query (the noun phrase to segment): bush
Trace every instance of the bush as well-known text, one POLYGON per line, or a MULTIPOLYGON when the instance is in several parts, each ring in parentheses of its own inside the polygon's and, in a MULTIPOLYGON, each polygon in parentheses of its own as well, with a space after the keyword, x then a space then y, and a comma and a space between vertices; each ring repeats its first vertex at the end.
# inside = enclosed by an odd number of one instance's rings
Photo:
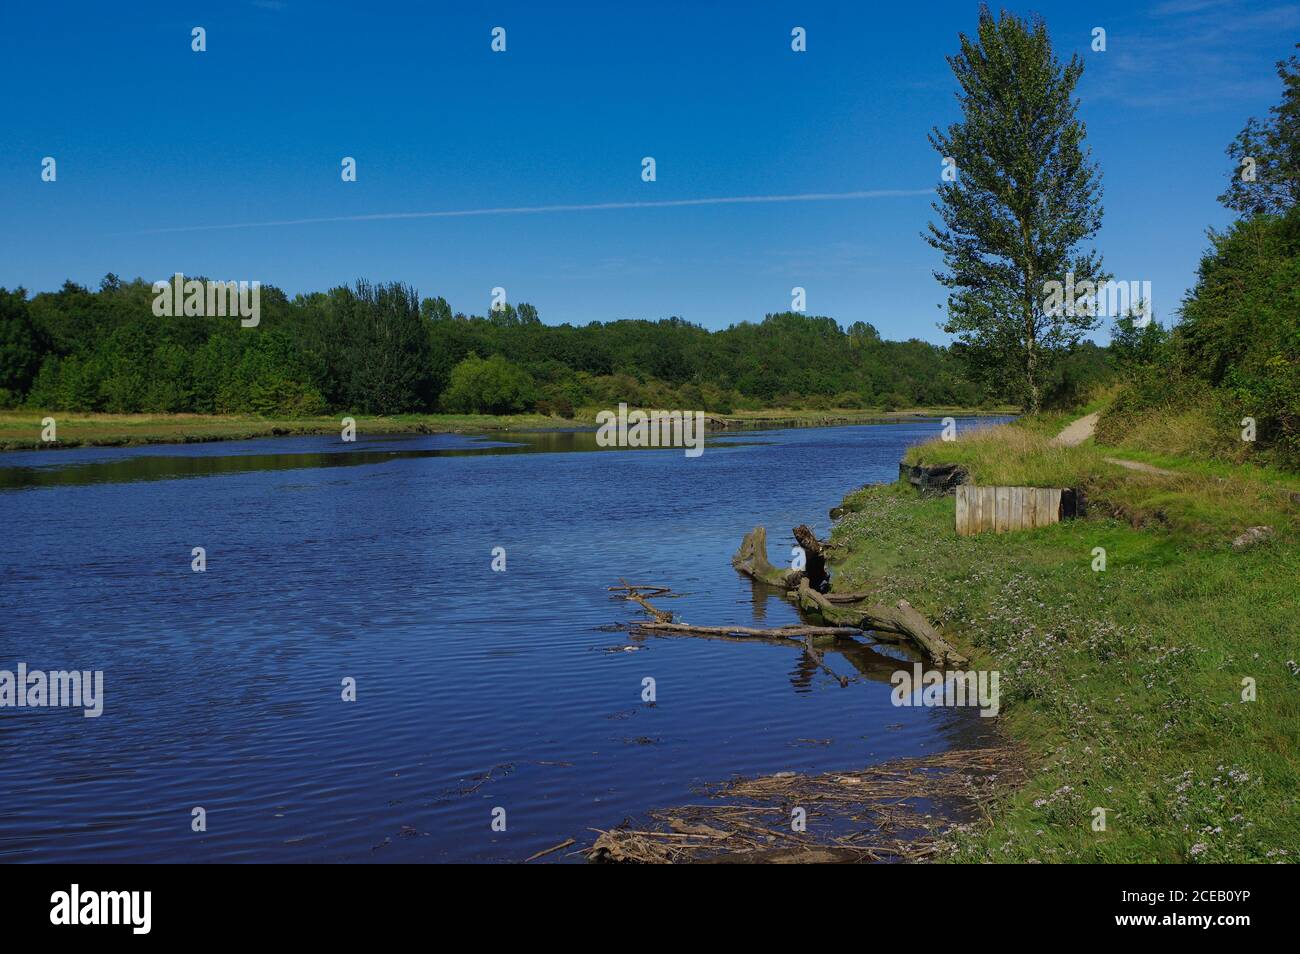
POLYGON ((454 412, 500 414, 518 413, 533 403, 535 386, 532 377, 525 371, 498 354, 482 360, 476 354, 471 354, 452 369, 449 386, 441 395, 441 402, 446 409, 454 412))
POLYGON ((1099 425, 1099 440, 1160 445, 1237 461, 1262 450, 1283 466, 1300 469, 1300 211, 1298 207, 1285 216, 1258 215, 1236 223, 1223 233, 1211 233, 1212 247, 1201 262, 1198 280, 1183 307, 1182 316, 1154 361, 1135 369, 1099 425), (1240 440, 1241 419, 1249 416, 1256 420, 1255 445, 1240 440), (1143 415, 1158 416, 1164 423, 1158 426, 1142 422, 1143 415))
POLYGON ((1249 455, 1254 446, 1239 440, 1239 428, 1234 426, 1234 414, 1224 394, 1195 379, 1170 380, 1164 367, 1153 366, 1135 373, 1102 414, 1097 424, 1096 439, 1101 444, 1125 445, 1165 455, 1203 457, 1240 461, 1249 455))

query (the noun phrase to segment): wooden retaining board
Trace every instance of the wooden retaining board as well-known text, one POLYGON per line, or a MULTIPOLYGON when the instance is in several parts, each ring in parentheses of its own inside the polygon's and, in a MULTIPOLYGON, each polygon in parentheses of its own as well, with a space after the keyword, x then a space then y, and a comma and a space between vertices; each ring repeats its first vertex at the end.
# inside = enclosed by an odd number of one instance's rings
MULTIPOLYGON (((1073 498, 1073 492, 1059 488, 977 486, 964 484, 956 487, 956 528, 958 535, 968 535, 988 531, 999 533, 1041 527, 1058 523, 1064 515, 1073 516, 1073 506, 1068 507, 1070 514, 1063 514, 1063 497, 1073 498)), ((1066 499, 1067 503, 1073 505, 1073 499, 1066 499)))

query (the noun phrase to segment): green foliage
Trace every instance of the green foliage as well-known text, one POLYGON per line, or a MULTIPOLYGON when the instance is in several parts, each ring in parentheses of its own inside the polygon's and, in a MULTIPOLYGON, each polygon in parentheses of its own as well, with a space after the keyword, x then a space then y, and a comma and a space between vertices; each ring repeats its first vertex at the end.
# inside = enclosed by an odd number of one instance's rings
POLYGON ((1159 356, 1168 338, 1168 332, 1154 319, 1144 322, 1133 310, 1115 320, 1111 328, 1111 352, 1115 362, 1120 368, 1131 369, 1153 363, 1159 356))
POLYGON ((945 331, 957 335, 972 373, 990 387, 1000 386, 1035 412, 1041 404, 1045 377, 1061 353, 1075 346, 1097 321, 1079 308, 1045 309, 1046 281, 1064 282, 1071 271, 1077 284, 1105 279, 1099 254, 1077 248, 1096 234, 1101 225, 1100 176, 1084 144, 1085 130, 1073 94, 1084 67, 1077 54, 1064 66, 1058 61, 1041 18, 1028 23, 1007 12, 996 18, 982 6, 976 37, 960 36, 960 53, 947 59, 960 85, 961 120, 929 136, 940 156, 956 160, 957 179, 939 185, 941 227, 931 223, 924 238, 943 254, 945 270, 934 275, 950 291, 945 331))
POLYGON ((1245 215, 1264 214, 1284 215, 1300 201, 1300 58, 1293 56, 1277 63, 1277 73, 1283 84, 1282 102, 1270 109, 1271 116, 1266 122, 1251 118, 1226 151, 1232 162, 1228 188, 1219 200, 1227 207, 1245 215))
POLYGON ((513 391, 506 405, 569 414, 580 408, 630 405, 703 410, 723 414, 772 407, 807 409, 981 405, 991 397, 948 349, 920 341, 883 341, 873 326, 859 320, 845 329, 832 318, 785 312, 713 332, 679 318, 546 325, 528 303, 479 317, 455 313, 442 297, 421 300, 408 285, 359 283, 289 299, 275 287, 261 287, 261 323, 245 329, 235 318, 153 315, 151 285, 109 276, 95 293, 70 282, 54 293, 0 292, 0 401, 61 410, 138 413, 192 412, 299 415, 326 412, 386 414, 425 412, 452 405, 481 406, 482 395, 451 390, 453 370, 472 354, 484 362, 495 356, 526 375, 529 383, 513 391))
MULTIPOLYGON (((1237 222, 1223 233, 1211 233, 1212 248, 1202 260, 1197 283, 1183 305, 1181 320, 1168 337, 1131 365, 1127 384, 1099 422, 1098 437, 1105 442, 1143 447, 1168 453, 1191 452, 1237 461, 1259 453, 1272 456, 1283 466, 1300 469, 1300 208, 1283 217, 1260 214, 1237 222), (1256 442, 1241 441, 1242 419, 1255 418, 1256 442)), ((1132 341, 1120 340, 1119 354, 1131 353, 1132 341)))
POLYGON ((40 365, 41 344, 28 312, 25 292, 21 289, 10 292, 0 287, 0 406, 8 406, 28 391, 40 365))
POLYGON ((505 414, 521 411, 533 402, 534 382, 529 374, 500 355, 493 355, 485 360, 472 353, 452 370, 449 386, 442 396, 442 402, 447 410, 455 412, 505 414))
POLYGON ((1062 352, 1044 378, 1042 404, 1045 409, 1072 409, 1087 403, 1094 391, 1114 380, 1116 360, 1114 348, 1104 349, 1089 341, 1084 341, 1077 346, 1062 352))
POLYGON ((1165 453, 1193 453, 1233 462, 1260 455, 1288 469, 1300 469, 1300 205, 1300 58, 1277 64, 1285 92, 1267 124, 1252 119, 1227 151, 1237 159, 1249 155, 1257 162, 1254 181, 1236 174, 1221 201, 1245 215, 1223 232, 1210 232, 1211 246, 1201 260, 1196 284, 1183 304, 1179 323, 1168 334, 1119 322, 1113 332, 1113 349, 1129 380, 1098 423, 1098 440, 1165 453), (1255 419, 1255 441, 1242 440, 1245 417, 1255 419))
POLYGON ((435 395, 430 356, 430 343, 417 292, 409 286, 398 283, 376 285, 359 280, 353 289, 335 287, 320 304, 317 332, 308 348, 317 366, 325 370, 333 405, 367 413, 392 414, 429 407, 435 395))

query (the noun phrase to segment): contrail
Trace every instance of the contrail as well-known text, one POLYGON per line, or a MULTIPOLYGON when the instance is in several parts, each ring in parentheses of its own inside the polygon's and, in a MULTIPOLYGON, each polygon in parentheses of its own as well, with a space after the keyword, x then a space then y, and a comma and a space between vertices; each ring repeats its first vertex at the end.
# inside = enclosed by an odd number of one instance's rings
POLYGON ((327 223, 523 214, 719 205, 791 202, 837 201, 897 197, 909 197, 933 194, 934 189, 913 189, 909 190, 875 190, 834 193, 817 193, 699 198, 668 200, 611 202, 588 204, 562 204, 433 211, 380 213, 361 215, 322 217, 228 224, 183 226, 145 230, 128 234, 155 234, 321 224, 327 223))

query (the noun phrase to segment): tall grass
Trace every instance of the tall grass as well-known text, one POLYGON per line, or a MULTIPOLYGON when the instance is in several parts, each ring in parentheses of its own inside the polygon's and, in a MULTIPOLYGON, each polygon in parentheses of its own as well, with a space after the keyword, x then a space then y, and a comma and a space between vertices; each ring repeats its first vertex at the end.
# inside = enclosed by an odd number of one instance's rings
POLYGON ((1274 469, 1234 466, 1165 455, 1133 454, 1123 448, 1106 447, 1091 441, 1076 447, 1055 446, 1043 429, 1017 422, 959 432, 955 441, 934 440, 908 448, 904 458, 909 464, 963 464, 974 483, 982 485, 1057 487, 1081 489, 1091 511, 1121 519, 1135 526, 1158 525, 1184 532, 1192 539, 1221 544, 1250 526, 1265 524, 1290 533, 1295 527, 1298 513, 1287 494, 1300 486, 1300 477, 1274 469), (1175 472, 1170 476, 1133 472, 1107 460, 1143 458, 1157 458, 1161 467, 1175 472))

